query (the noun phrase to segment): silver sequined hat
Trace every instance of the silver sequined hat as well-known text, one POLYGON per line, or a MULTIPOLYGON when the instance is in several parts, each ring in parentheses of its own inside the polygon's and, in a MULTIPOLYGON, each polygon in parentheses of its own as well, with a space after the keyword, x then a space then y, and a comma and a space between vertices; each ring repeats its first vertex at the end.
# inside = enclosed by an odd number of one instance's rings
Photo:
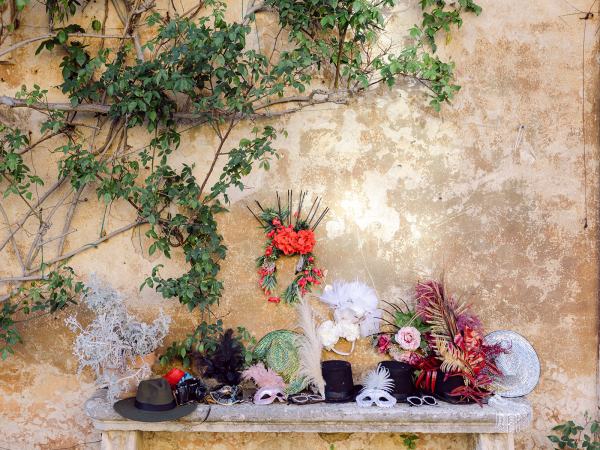
POLYGON ((496 365, 501 371, 503 375, 494 380, 497 387, 497 394, 503 397, 521 397, 530 393, 536 386, 540 377, 540 364, 539 359, 532 345, 522 336, 515 332, 507 330, 499 330, 491 333, 485 336, 484 340, 487 345, 499 344, 509 352, 500 354, 496 359, 496 365))

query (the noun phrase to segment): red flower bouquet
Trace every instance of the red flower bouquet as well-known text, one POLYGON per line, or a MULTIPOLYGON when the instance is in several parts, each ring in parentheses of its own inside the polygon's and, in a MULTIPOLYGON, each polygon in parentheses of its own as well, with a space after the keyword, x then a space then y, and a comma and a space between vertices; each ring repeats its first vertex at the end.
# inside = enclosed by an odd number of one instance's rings
POLYGON ((258 272, 260 276, 259 284, 268 298, 268 302, 279 303, 280 297, 271 295, 277 284, 276 273, 276 263, 279 257, 299 255, 299 259, 296 268, 296 275, 293 281, 285 290, 282 297, 286 303, 293 303, 299 300, 301 296, 311 291, 312 287, 320 284, 324 274, 323 270, 315 267, 315 258, 312 253, 316 242, 314 231, 329 209, 327 207, 318 214, 320 200, 316 197, 306 216, 302 217, 302 207, 306 197, 306 192, 301 192, 300 197, 296 211, 292 213, 293 196, 291 191, 288 191, 288 203, 287 208, 282 208, 280 199, 277 193, 278 208, 264 208, 257 202, 260 211, 256 214, 252 213, 264 230, 267 238, 264 254, 257 259, 258 272))
POLYGON ((451 391, 445 393, 452 401, 481 403, 493 393, 493 378, 501 374, 495 363, 495 358, 504 350, 499 345, 489 346, 483 342, 484 331, 480 320, 466 305, 462 304, 453 296, 447 294, 442 284, 435 281, 420 282, 416 287, 416 307, 413 312, 406 304, 404 309, 394 304, 387 304, 394 309, 386 312, 394 319, 386 322, 393 328, 375 337, 373 344, 382 353, 387 351, 394 359, 408 363, 416 368, 418 374, 416 382, 416 388, 438 394, 449 385, 454 386, 451 391), (451 377, 454 381, 458 377, 462 382, 446 383, 451 377))

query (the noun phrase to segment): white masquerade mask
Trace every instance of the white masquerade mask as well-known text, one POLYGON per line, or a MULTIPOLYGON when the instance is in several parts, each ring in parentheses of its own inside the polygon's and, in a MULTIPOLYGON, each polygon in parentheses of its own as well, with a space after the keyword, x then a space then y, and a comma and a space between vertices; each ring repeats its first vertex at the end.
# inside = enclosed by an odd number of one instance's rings
POLYGON ((379 407, 384 408, 390 408, 394 406, 397 402, 396 398, 392 396, 389 392, 379 389, 363 389, 360 394, 356 397, 356 401, 359 407, 369 407, 375 404, 379 407))
POLYGON ((280 388, 275 388, 263 387, 256 392, 254 396, 254 403, 260 405, 265 405, 273 403, 276 400, 283 403, 287 402, 287 396, 280 388))

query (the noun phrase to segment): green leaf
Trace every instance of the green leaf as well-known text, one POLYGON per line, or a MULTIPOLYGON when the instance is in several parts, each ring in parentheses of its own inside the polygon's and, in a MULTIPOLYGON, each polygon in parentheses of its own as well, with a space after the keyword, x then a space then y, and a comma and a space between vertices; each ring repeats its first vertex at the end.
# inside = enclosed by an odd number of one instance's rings
POLYGON ((66 31, 63 29, 58 32, 56 36, 57 39, 60 44, 64 44, 67 40, 68 39, 68 35, 66 31))
POLYGON ((78 64, 83 65, 85 64, 87 58, 84 52, 78 52, 76 56, 76 60, 78 64))
POLYGON ((15 4, 18 11, 22 11, 29 3, 29 0, 15 0, 15 4))

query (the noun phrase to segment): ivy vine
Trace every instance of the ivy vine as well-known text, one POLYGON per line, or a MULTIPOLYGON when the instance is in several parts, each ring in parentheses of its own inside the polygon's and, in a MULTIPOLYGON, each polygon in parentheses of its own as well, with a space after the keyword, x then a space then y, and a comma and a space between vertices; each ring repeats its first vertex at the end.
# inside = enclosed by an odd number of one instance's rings
MULTIPOLYGON (((170 259, 175 251, 183 253, 188 269, 177 277, 164 277, 158 263, 141 283, 141 288, 153 288, 167 299, 173 298, 201 317, 201 324, 184 339, 168 348, 161 362, 179 358, 188 363, 190 353, 210 350, 216 335, 224 330, 211 309, 219 302, 224 286, 218 275, 227 251, 215 217, 227 209, 230 188, 245 189, 244 179, 256 166, 266 170, 277 153, 274 142, 286 130, 276 130, 268 121, 320 103, 347 103, 352 96, 368 94, 378 84, 394 85, 401 77, 417 80, 428 94, 434 111, 450 101, 459 89, 454 79, 454 64, 440 60, 436 52, 438 36, 462 25, 463 12, 479 14, 482 9, 472 1, 420 0, 423 22, 410 29, 407 43, 398 51, 379 45, 389 9, 394 6, 395 0, 267 0, 259 4, 251 3, 242 21, 225 20, 226 4, 217 0, 205 0, 195 9, 170 16, 157 13, 153 0, 118 0, 116 9, 125 32, 111 36, 105 32, 106 17, 92 20, 90 34, 79 24, 67 23, 78 16, 79 2, 72 0, 46 2, 49 19, 48 34, 2 48, 2 38, 19 24, 1 25, 0 56, 38 41, 37 53, 50 52, 57 57, 63 79, 58 89, 69 97, 69 103, 50 103, 46 87, 23 87, 14 97, 0 96, 0 104, 37 110, 45 115, 38 141, 31 142, 30 131, 8 126, 0 127, 0 172, 3 197, 16 196, 24 205, 25 215, 10 219, 0 204, 9 235, 0 242, 0 250, 11 244, 21 267, 21 275, 0 280, 15 287, 0 299, 0 353, 5 359, 22 339, 17 328, 18 321, 34 313, 52 313, 76 302, 87 291, 65 262, 72 257, 129 230, 144 226, 150 254, 159 253, 170 259), (94 192, 107 210, 117 204, 131 207, 137 216, 131 224, 107 231, 103 220, 96 240, 65 253, 65 241, 71 231, 71 220, 84 192, 94 192), (185 129, 197 126, 211 128, 215 138, 213 154, 206 168, 186 165, 179 169, 172 167, 170 155, 183 145, 185 129), (48 187, 23 158, 43 142, 56 141, 57 181, 48 187), (256 14, 275 14, 279 28, 271 48, 250 44, 252 33, 257 32, 256 14), (40 223, 27 254, 21 254, 15 238, 29 219, 40 223), (68 200, 70 205, 59 237, 47 239, 53 214, 68 200), (132 129, 145 129, 149 143, 135 150, 127 140, 132 129), (252 132, 237 142, 230 142, 233 129, 253 121, 252 132), (137 30, 143 26, 152 31, 150 39, 143 43, 137 30), (315 79, 325 82, 327 89, 310 90, 315 79), (50 241, 59 241, 54 255, 44 249, 50 241), (47 207, 47 200, 59 196, 56 205, 47 207), (90 40, 100 40, 101 45, 89 45, 90 40)), ((241 328, 239 338, 248 341, 252 338, 241 328)), ((22 11, 28 0, 21 0, 15 10, 22 11)))

